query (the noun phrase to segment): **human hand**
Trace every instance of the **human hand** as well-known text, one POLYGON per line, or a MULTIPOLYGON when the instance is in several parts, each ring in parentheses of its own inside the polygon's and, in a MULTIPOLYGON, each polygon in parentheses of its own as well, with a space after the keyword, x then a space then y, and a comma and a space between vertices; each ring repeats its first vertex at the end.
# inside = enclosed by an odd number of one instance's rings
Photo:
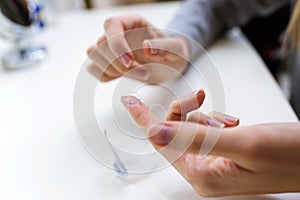
POLYGON ((100 37, 97 43, 89 48, 87 52, 93 63, 88 68, 89 72, 101 81, 105 82, 113 80, 124 75, 131 78, 144 82, 159 83, 175 77, 184 72, 188 64, 189 56, 187 41, 183 37, 177 36, 167 36, 160 30, 153 27, 150 23, 140 16, 132 14, 128 15, 111 17, 107 19, 104 24, 105 34, 100 37))
POLYGON ((300 123, 267 124, 244 127, 234 127, 238 125, 238 119, 221 113, 213 114, 212 117, 199 112, 195 112, 186 119, 186 114, 191 111, 197 109, 194 102, 196 97, 198 104, 198 108, 202 104, 204 97, 202 92, 198 92, 196 95, 182 101, 176 101, 171 104, 168 112, 166 121, 162 122, 150 119, 156 118, 143 103, 128 104, 128 100, 135 97, 123 97, 122 102, 139 125, 142 126, 154 147, 168 160, 171 162, 177 153, 183 154, 175 161, 171 163, 193 187, 196 192, 201 196, 212 197, 233 195, 271 193, 290 192, 300 192, 300 123), (208 155, 203 157, 199 155, 199 151, 205 139, 206 135, 215 131, 221 131, 218 140, 208 155), (183 152, 181 147, 188 143, 191 145, 183 152), (159 151, 163 147, 169 149, 169 151, 159 151), (226 127, 221 129, 223 123, 226 127))

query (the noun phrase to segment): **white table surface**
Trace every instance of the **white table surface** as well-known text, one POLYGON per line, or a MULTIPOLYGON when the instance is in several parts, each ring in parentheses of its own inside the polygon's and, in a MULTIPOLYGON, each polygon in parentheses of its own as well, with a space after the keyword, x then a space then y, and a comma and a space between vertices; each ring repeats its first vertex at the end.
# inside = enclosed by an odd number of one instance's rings
MULTIPOLYGON (((177 2, 169 4, 153 4, 137 6, 112 8, 88 12, 78 11, 61 15, 52 26, 39 36, 39 40, 48 46, 50 55, 48 61, 41 66, 17 71, 7 72, 1 68, 0 75, 0 199, 7 200, 16 200, 89 199, 153 199, 160 200, 203 199, 195 194, 191 188, 175 170, 170 167, 164 170, 152 174, 133 183, 116 178, 115 173, 97 162, 88 154, 81 144, 75 130, 73 115, 73 90, 77 74, 86 57, 85 51, 88 46, 94 42, 103 31, 103 22, 108 16, 131 12, 138 13, 146 17, 156 26, 164 27, 178 8, 177 2)), ((263 63, 243 36, 236 32, 217 42, 209 51, 210 55, 214 61, 223 81, 226 98, 226 112, 240 117, 242 125, 265 122, 297 121, 296 116, 263 63)), ((299 199, 300 195, 294 194, 281 194, 222 198, 227 199, 257 200, 299 199)), ((7 49, 7 43, 0 41, 0 55, 7 49)))

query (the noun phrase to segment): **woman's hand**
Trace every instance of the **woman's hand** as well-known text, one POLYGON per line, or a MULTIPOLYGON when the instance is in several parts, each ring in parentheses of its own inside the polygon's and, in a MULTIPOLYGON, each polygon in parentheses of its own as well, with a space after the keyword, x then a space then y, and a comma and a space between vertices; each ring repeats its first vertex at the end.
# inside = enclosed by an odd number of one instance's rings
POLYGON ((230 116, 219 113, 215 113, 211 116, 198 112, 194 112, 186 119, 187 113, 198 108, 202 103, 204 99, 204 93, 200 91, 195 95, 180 101, 173 102, 168 110, 167 121, 159 122, 156 120, 149 120, 155 117, 144 104, 140 102, 136 104, 128 104, 128 99, 135 97, 123 97, 122 101, 138 124, 142 126, 154 147, 161 153, 170 161, 174 158, 174 154, 180 153, 183 155, 172 164, 193 187, 198 194, 209 197, 248 194, 291 192, 300 192, 300 123, 267 124, 244 127, 233 127, 238 125, 238 119, 230 116), (206 135, 221 131, 217 141, 207 156, 200 156, 199 151, 205 139, 206 135), (183 152, 181 147, 187 143, 191 145, 183 152), (163 147, 169 149, 169 151, 159 151, 163 147), (198 104, 192 103, 196 99, 198 104), (226 128, 220 129, 224 124, 226 128), (149 123, 152 121, 156 123, 149 123))
POLYGON ((187 66, 187 60, 189 59, 188 46, 186 40, 182 37, 178 36, 174 37, 168 36, 163 33, 158 29, 153 27, 150 23, 140 16, 130 14, 132 15, 117 16, 107 19, 104 24, 105 34, 99 38, 97 43, 89 48, 87 52, 93 63, 88 67, 88 71, 97 78, 104 82, 113 80, 124 75, 137 80, 145 82, 159 83, 175 77, 184 72, 187 66))

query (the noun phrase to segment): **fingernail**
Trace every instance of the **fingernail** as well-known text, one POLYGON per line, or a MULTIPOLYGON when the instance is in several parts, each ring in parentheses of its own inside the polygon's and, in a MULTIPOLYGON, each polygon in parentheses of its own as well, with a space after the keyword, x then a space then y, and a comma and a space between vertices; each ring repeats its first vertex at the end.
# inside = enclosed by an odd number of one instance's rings
POLYGON ((164 124, 158 124, 158 125, 151 126, 148 132, 149 136, 149 139, 154 143, 158 145, 166 145, 170 143, 173 138, 172 131, 172 127, 164 124))
POLYGON ((209 126, 218 127, 224 127, 224 124, 212 118, 206 118, 206 121, 209 126))
POLYGON ((125 53, 124 54, 120 56, 121 61, 126 67, 127 68, 128 68, 132 65, 133 61, 128 55, 129 54, 125 53))
POLYGON ((155 48, 153 44, 153 43, 148 40, 146 40, 147 45, 150 47, 151 54, 154 55, 158 55, 159 53, 159 49, 155 48))
POLYGON ((231 123, 236 123, 238 119, 237 117, 229 116, 230 115, 225 115, 224 118, 225 121, 231 123))
POLYGON ((197 95, 200 91, 203 91, 201 90, 196 90, 192 92, 185 96, 184 98, 190 98, 197 95))
POLYGON ((133 77, 134 77, 138 79, 147 80, 149 78, 149 74, 147 69, 143 68, 136 68, 127 73, 133 77))
POLYGON ((121 102, 125 105, 124 106, 128 107, 126 106, 134 105, 138 104, 140 101, 140 99, 134 96, 122 96, 121 98, 121 102))

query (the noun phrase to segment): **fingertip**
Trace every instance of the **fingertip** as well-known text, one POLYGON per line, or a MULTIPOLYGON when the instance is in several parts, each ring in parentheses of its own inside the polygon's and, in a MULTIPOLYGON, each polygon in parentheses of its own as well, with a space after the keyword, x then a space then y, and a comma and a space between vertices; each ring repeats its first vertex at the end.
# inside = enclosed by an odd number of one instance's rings
POLYGON ((200 89, 196 91, 196 95, 198 96, 205 97, 205 93, 203 89, 200 89))
POLYGON ((120 60, 122 64, 123 65, 127 68, 130 68, 134 62, 133 56, 132 53, 128 52, 126 53, 125 53, 121 55, 120 56, 120 60))
POLYGON ((146 105, 142 103, 140 99, 138 97, 131 95, 124 95, 121 97, 121 101, 122 103, 129 112, 129 114, 133 117, 136 122, 141 128, 145 128, 148 127, 152 120, 150 111, 146 105))
POLYGON ((203 103, 205 98, 205 93, 203 89, 199 89, 199 90, 194 91, 189 94, 181 99, 181 104, 194 104, 194 109, 196 109, 200 107, 203 103))
POLYGON ((151 57, 151 47, 148 46, 147 40, 144 40, 142 46, 144 54, 146 57, 151 57))
POLYGON ((199 89, 201 90, 196 91, 196 96, 200 107, 202 105, 204 100, 206 96, 206 95, 203 89, 199 89))
POLYGON ((205 95, 204 90, 200 89, 200 90, 193 91, 193 92, 182 98, 178 100, 173 101, 170 105, 168 110, 168 114, 166 118, 168 120, 170 120, 181 121, 186 119, 186 115, 190 112, 199 108, 203 104, 205 97, 205 95))
POLYGON ((150 50, 151 46, 149 39, 145 39, 142 44, 143 48, 149 48, 150 50))
POLYGON ((154 41, 152 41, 148 39, 147 39, 143 41, 143 47, 146 53, 150 56, 157 55, 159 54, 159 50, 153 42, 154 41))
POLYGON ((228 115, 225 115, 224 118, 224 122, 227 127, 231 127, 238 126, 240 122, 240 119, 239 118, 228 115))
POLYGON ((238 118, 236 122, 236 126, 238 126, 240 123, 240 119, 238 118))
POLYGON ((122 95, 120 100, 125 107, 128 108, 129 108, 129 106, 135 105, 141 102, 139 98, 135 96, 131 95, 129 95, 125 94, 127 95, 122 95))
POLYGON ((197 89, 199 90, 195 90, 191 92, 182 98, 184 100, 185 100, 197 97, 197 99, 201 97, 205 97, 205 94, 203 89, 197 89))

